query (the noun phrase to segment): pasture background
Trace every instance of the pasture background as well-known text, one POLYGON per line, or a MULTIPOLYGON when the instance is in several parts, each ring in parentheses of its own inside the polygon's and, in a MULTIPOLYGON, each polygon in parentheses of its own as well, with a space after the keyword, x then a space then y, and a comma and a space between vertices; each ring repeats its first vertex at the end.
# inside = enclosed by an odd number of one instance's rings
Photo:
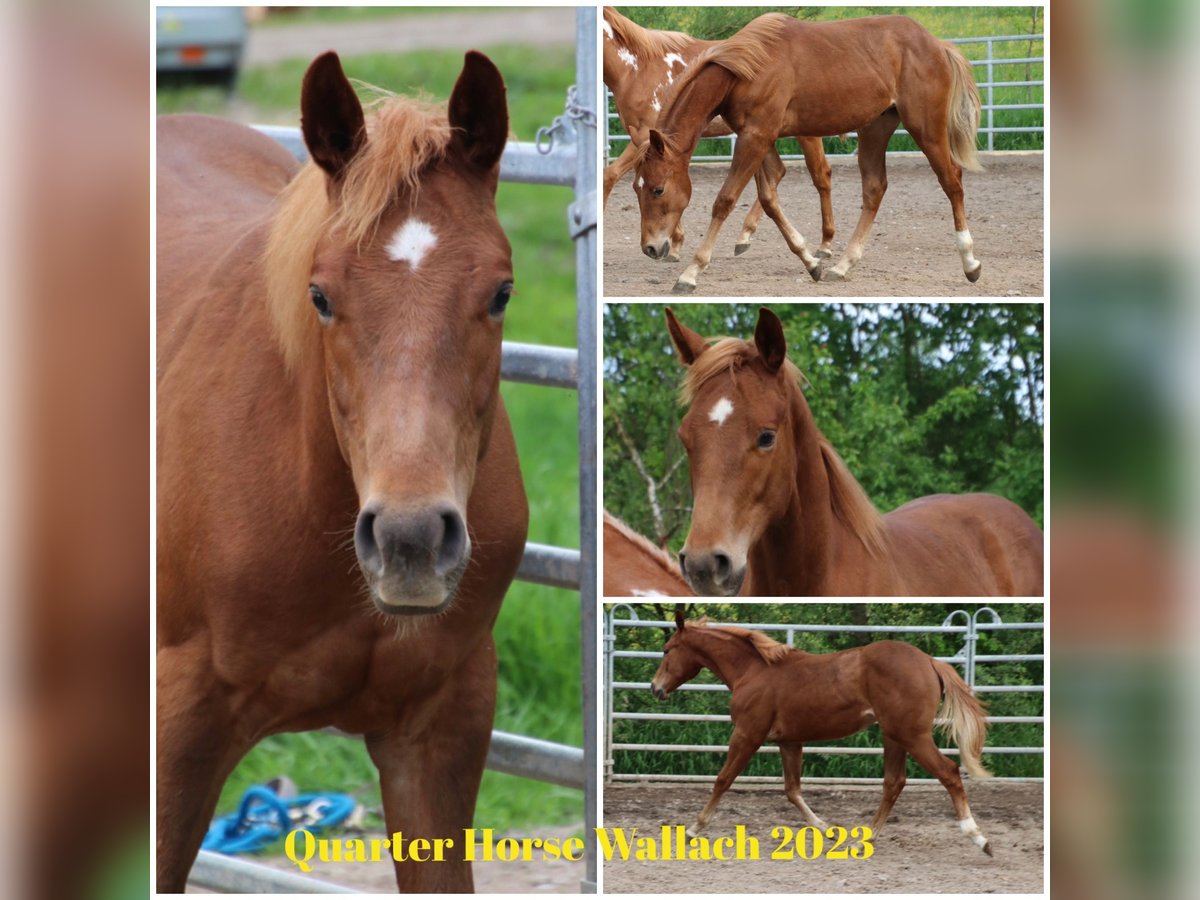
MULTIPOLYGON (((984 491, 1008 497, 1042 525, 1044 464, 1043 397, 1043 310, 1040 304, 779 304, 771 306, 783 321, 790 356, 810 382, 805 394, 816 422, 879 509, 884 513, 919 495, 984 491)), ((685 538, 691 513, 691 493, 686 454, 676 432, 684 412, 675 399, 683 371, 669 342, 661 304, 607 304, 604 309, 604 507, 653 540, 678 552, 685 538), (635 454, 656 486, 658 513, 650 502, 646 479, 635 464, 635 454)), ((760 307, 752 304, 681 304, 674 307, 681 322, 704 336, 752 338, 760 307)))
MULTIPOLYGON (((496 728, 578 746, 581 742, 579 602, 577 593, 516 582, 509 592, 495 630, 500 665, 496 728)), ((513 247, 516 293, 506 316, 505 339, 565 346, 575 346, 575 250, 567 233, 565 210, 573 195, 565 188, 500 183, 498 198, 499 217, 513 247)), ((504 383, 501 390, 511 416, 530 505, 530 540, 570 547, 578 547, 577 400, 575 392, 504 383)), ((233 773, 222 791, 217 814, 231 812, 246 787, 285 772, 304 790, 347 790, 377 812, 380 800, 376 773, 361 742, 318 733, 271 736, 252 751, 233 773)), ((201 112, 251 122, 298 125, 299 84, 310 59, 296 59, 244 70, 232 97, 217 87, 173 80, 160 83, 156 96, 158 113, 201 112)), ((503 73, 508 90, 510 127, 516 140, 532 141, 538 127, 549 124, 562 110, 566 87, 574 82, 574 47, 564 46, 489 46, 486 51, 503 73)), ((476 810, 476 824, 501 831, 527 825, 581 821, 583 796, 577 791, 487 771, 476 810)), ((405 54, 372 54, 342 58, 348 76, 401 93, 414 94, 414 87, 445 101, 462 66, 462 51, 427 51, 405 54)), ((404 11, 325 10, 303 14, 337 20, 404 11)), ((367 824, 382 825, 381 817, 371 816, 367 824)))
MULTIPOLYGON (((1045 27, 1042 7, 684 7, 618 7, 619 13, 650 29, 682 31, 702 40, 721 40, 730 36, 754 18, 769 12, 779 12, 808 21, 831 21, 873 15, 907 15, 941 39, 1042 34, 1045 27)), ((1043 63, 995 64, 995 81, 1028 81, 1044 79, 1043 63)), ((1044 139, 1041 133, 996 133, 994 140, 995 150, 1044 150, 1044 139)), ((1045 56, 1043 40, 999 42, 994 49, 996 58, 1028 58, 1045 56)), ((993 123, 998 127, 1044 125, 1044 116, 1040 110, 997 110, 993 123)), ((994 89, 995 104, 1036 103, 1043 100, 1043 87, 1037 86, 994 89)), ((844 140, 834 137, 824 139, 827 154, 852 154, 857 146, 856 138, 844 140)), ((728 141, 701 141, 695 152, 697 156, 728 154, 728 141)), ((958 45, 968 59, 979 60, 987 58, 984 44, 958 45)), ((906 134, 892 137, 889 150, 917 150, 915 143, 906 134)), ((793 138, 777 141, 780 154, 800 154, 799 145, 793 138)), ((623 143, 610 143, 608 150, 610 160, 621 152, 623 143)), ((986 67, 975 67, 976 81, 986 80, 986 67)), ((611 133, 624 134, 618 120, 610 120, 611 133)), ((986 149, 986 134, 976 140, 980 149, 986 149)), ((617 109, 610 99, 610 111, 617 109)))
MULTIPOLYGON (((707 615, 718 623, 865 625, 939 626, 953 609, 973 611, 982 605, 958 602, 911 604, 885 603, 691 603, 689 618, 707 615)), ((613 729, 614 742, 728 745, 731 723, 616 720, 613 729)), ((836 652, 884 639, 904 640, 933 656, 953 656, 962 648, 964 634, 831 633, 797 633, 794 646, 812 653, 836 652)), ((717 775, 726 753, 615 751, 614 771, 621 773, 717 775)), ((653 698, 649 691, 621 690, 614 693, 614 712, 728 714, 730 694, 722 692, 676 692, 664 703, 653 698)), ((804 777, 882 777, 882 757, 807 754, 804 758, 804 777)), ((1042 654, 1044 634, 1038 631, 980 632, 976 654, 1042 654)), ((976 684, 1044 684, 1044 665, 1040 662, 976 663, 976 684)), ((990 715, 1029 716, 1043 714, 1044 699, 1041 693, 984 694, 990 715)), ((1039 746, 1042 741, 1042 725, 1002 723, 989 726, 987 746, 1039 746)), ((984 764, 997 776, 1043 777, 1043 761, 1039 755, 985 755, 984 764)), ((616 628, 616 649, 660 651, 667 635, 656 628, 616 628)), ((649 682, 658 666, 659 659, 616 659, 614 681, 649 682)), ((1041 622, 1043 613, 1042 603, 991 604, 1005 622, 1041 622)), ((781 757, 759 753, 751 761, 744 774, 782 777, 781 757)), ((842 740, 816 743, 858 747, 881 747, 878 724, 842 740)), ((673 620, 673 606, 633 604, 640 620, 673 620)), ((710 671, 703 670, 693 683, 720 684, 710 671)), ((909 758, 909 777, 931 777, 909 758)), ((956 746, 936 734, 939 747, 956 746)), ((774 639, 784 641, 783 632, 767 632, 774 639)))

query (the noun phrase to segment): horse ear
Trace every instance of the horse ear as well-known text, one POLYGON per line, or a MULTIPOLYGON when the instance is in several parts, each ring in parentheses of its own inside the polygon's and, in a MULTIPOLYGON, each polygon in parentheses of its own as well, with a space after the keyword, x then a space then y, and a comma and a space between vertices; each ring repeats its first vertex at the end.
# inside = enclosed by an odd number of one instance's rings
POLYGON ((466 53, 463 67, 449 100, 448 117, 450 125, 455 129, 455 142, 475 165, 489 171, 499 160, 507 143, 509 125, 505 85, 500 72, 487 56, 473 50, 466 53))
POLYGON ((349 163, 365 144, 367 139, 362 107, 352 86, 344 73, 337 53, 330 51, 317 57, 309 67, 303 79, 301 94, 301 121, 303 137, 313 161, 335 179, 339 177, 349 163))
POLYGON ((685 627, 685 608, 683 604, 677 604, 675 608, 675 621, 677 630, 682 631, 685 627))
POLYGON ((755 332, 755 343, 760 355, 770 372, 777 372, 786 358, 786 342, 781 321, 775 313, 769 309, 762 307, 759 316, 755 332))
POLYGON ((694 362, 707 348, 706 342, 702 336, 683 325, 678 320, 668 306, 665 310, 665 316, 670 337, 682 365, 686 367, 691 366, 694 362))
POLYGON ((666 139, 660 132, 651 128, 648 134, 649 152, 653 155, 660 158, 665 158, 667 154, 668 146, 666 139))

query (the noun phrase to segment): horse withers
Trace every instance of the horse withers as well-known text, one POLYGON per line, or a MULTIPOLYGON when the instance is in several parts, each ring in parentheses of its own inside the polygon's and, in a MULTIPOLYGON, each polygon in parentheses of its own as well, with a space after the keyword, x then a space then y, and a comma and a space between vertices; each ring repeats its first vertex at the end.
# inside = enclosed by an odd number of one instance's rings
MULTIPOLYGON (((330 727, 363 735, 380 775, 387 831, 462 844, 462 829, 470 826, 493 723, 497 663, 491 630, 524 550, 528 509, 511 431, 498 389, 503 321, 513 282, 510 247, 496 215, 495 196, 508 127, 504 81, 490 59, 471 51, 445 109, 393 96, 367 115, 333 52, 318 57, 305 74, 301 94, 302 130, 311 160, 301 168, 279 145, 249 128, 197 115, 158 119, 158 420, 157 881, 160 892, 182 891, 226 777, 249 748, 268 734, 330 727)), ((458 850, 445 863, 396 863, 397 882, 404 892, 469 891, 474 886, 469 864, 458 850)))
POLYGON ((884 779, 882 800, 869 828, 877 836, 905 785, 908 754, 943 785, 950 796, 961 831, 990 856, 991 848, 972 815, 957 765, 939 750, 932 737, 935 721, 953 737, 966 770, 974 779, 991 777, 980 761, 987 727, 984 709, 952 666, 931 657, 907 643, 887 640, 831 654, 811 654, 775 641, 762 632, 733 626, 710 626, 705 618, 686 622, 682 607, 676 606, 676 631, 665 643, 661 663, 650 685, 655 697, 662 700, 707 668, 731 690, 730 715, 734 725, 726 760, 717 777, 711 797, 688 833, 694 837, 708 824, 720 800, 763 743, 774 742, 780 746, 787 797, 809 824, 824 831, 828 826, 805 802, 800 791, 804 742, 844 738, 878 722, 883 738, 884 779))

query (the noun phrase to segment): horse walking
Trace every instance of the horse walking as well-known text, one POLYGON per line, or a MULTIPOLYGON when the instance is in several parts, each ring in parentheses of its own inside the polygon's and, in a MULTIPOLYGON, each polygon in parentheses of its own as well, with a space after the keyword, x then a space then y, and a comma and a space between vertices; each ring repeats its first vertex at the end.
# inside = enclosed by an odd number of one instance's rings
POLYGON ((991 847, 971 814, 958 766, 939 750, 931 735, 941 707, 940 723, 959 747, 963 765, 974 779, 991 777, 980 761, 987 725, 983 707, 952 666, 931 657, 907 643, 889 640, 831 654, 812 654, 778 643, 761 632, 732 626, 711 626, 706 619, 685 622, 682 607, 676 606, 676 632, 665 642, 662 661, 651 683, 652 694, 662 701, 706 667, 731 690, 730 715, 734 725, 726 760, 716 780, 710 800, 687 833, 694 837, 708 824, 719 801, 764 742, 780 745, 787 797, 809 824, 823 830, 829 825, 810 809, 800 793, 804 742, 844 738, 878 722, 883 737, 884 779, 882 800, 870 826, 877 836, 906 783, 906 762, 908 754, 941 783, 951 798, 960 829, 991 857, 991 847))
POLYGON ((982 271, 966 221, 961 170, 979 170, 975 142, 981 106, 970 64, 954 46, 939 40, 909 17, 883 16, 832 22, 803 22, 775 12, 754 19, 735 35, 702 54, 675 82, 654 128, 649 131, 636 171, 643 248, 648 255, 662 255, 691 197, 689 162, 706 125, 718 113, 738 135, 731 169, 713 205, 711 224, 692 261, 673 286, 676 293, 691 293, 709 263, 717 235, 745 186, 754 176, 761 205, 814 280, 843 280, 860 257, 887 185, 885 159, 888 142, 901 120, 931 165, 951 204, 957 247, 967 280, 976 282, 982 271), (787 136, 840 134, 854 130, 858 133, 858 162, 862 180, 863 206, 857 226, 841 259, 823 274, 819 263, 781 209, 776 188, 785 168, 775 148, 776 139, 787 136))
POLYGON ((893 596, 1041 596, 1043 592, 1043 534, 1030 517, 1012 501, 990 494, 934 495, 913 500, 882 516, 816 425, 800 385, 802 374, 788 358, 782 323, 770 309, 761 309, 753 341, 727 338, 711 343, 682 324, 668 307, 665 321, 679 359, 686 369, 681 397, 690 407, 678 432, 688 454, 693 495, 691 527, 679 560, 688 584, 701 596, 893 596))
MULTIPOLYGON (((604 7, 602 23, 605 39, 603 46, 603 75, 605 84, 613 94, 619 117, 630 138, 621 154, 605 168, 603 201, 605 205, 614 185, 635 166, 650 129, 655 126, 664 102, 676 78, 701 54, 720 42, 699 40, 684 33, 646 29, 609 7, 604 7)), ((822 216, 822 241, 817 256, 829 257, 835 230, 831 197, 831 172, 821 138, 800 137, 799 141, 810 176, 819 196, 822 216)), ((756 196, 734 247, 735 256, 748 250, 764 209, 756 196)), ((678 220, 671 234, 669 249, 664 256, 657 256, 657 248, 645 252, 653 258, 677 261, 684 237, 682 223, 678 220)), ((732 129, 718 116, 705 126, 701 138, 722 137, 732 133, 732 129)))
POLYGON ((281 146, 247 127, 196 115, 158 119, 158 411, 157 888, 181 893, 226 778, 246 752, 267 734, 329 727, 362 735, 380 775, 387 831, 456 842, 446 862, 396 863, 397 884, 404 892, 471 891, 473 874, 461 851, 463 829, 471 826, 493 721, 497 664, 491 630, 524 550, 527 505, 509 422, 498 391, 504 311, 513 285, 511 250, 497 218, 494 198, 509 125, 503 78, 486 56, 470 52, 445 109, 391 97, 367 117, 334 52, 317 57, 303 78, 302 132, 312 160, 302 167, 281 146))

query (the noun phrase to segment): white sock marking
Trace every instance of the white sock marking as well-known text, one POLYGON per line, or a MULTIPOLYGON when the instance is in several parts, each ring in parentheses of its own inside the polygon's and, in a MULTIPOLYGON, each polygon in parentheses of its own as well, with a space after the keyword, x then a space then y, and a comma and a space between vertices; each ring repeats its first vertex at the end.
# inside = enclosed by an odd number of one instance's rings
POLYGON ((722 397, 718 401, 709 412, 709 419, 714 422, 720 427, 724 422, 733 411, 733 404, 728 398, 722 397))
POLYGON ((437 238, 430 225, 415 218, 407 221, 399 228, 387 246, 387 253, 392 261, 407 261, 415 271, 426 255, 436 246, 437 238))
POLYGON ((973 240, 969 230, 956 231, 956 243, 963 263, 964 271, 971 272, 975 270, 980 264, 973 254, 973 240))

